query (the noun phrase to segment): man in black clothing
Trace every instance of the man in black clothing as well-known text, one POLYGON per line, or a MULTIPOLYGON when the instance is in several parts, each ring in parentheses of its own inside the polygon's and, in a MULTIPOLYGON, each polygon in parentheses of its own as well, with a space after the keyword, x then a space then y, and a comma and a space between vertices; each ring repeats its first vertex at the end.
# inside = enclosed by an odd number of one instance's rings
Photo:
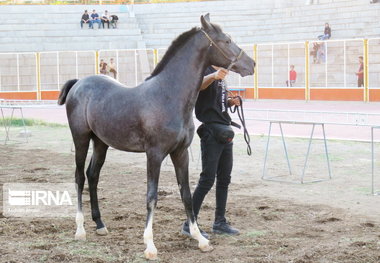
MULTIPOLYGON (((206 69, 205 74, 195 108, 195 113, 198 120, 203 124, 198 128, 197 132, 201 139, 202 165, 202 170, 198 184, 193 195, 193 209, 195 217, 197 218, 204 198, 212 187, 216 178, 216 199, 215 220, 213 226, 213 233, 234 235, 239 234, 238 230, 231 227, 227 222, 225 217, 228 189, 231 179, 231 174, 233 163, 233 145, 232 140, 233 136, 233 132, 231 128, 231 119, 227 111, 228 107, 241 104, 238 98, 229 98, 226 89, 224 79, 228 73, 226 69, 214 67, 210 67, 206 69)), ((189 227, 187 222, 185 222, 182 229, 182 233, 190 236, 189 227)), ((208 239, 207 233, 201 230, 202 235, 208 239)))
POLYGON ((89 28, 90 28, 90 22, 89 15, 87 11, 88 10, 85 10, 83 15, 82 16, 80 24, 81 24, 81 28, 83 28, 83 24, 86 23, 88 23, 89 24, 89 28))
POLYGON ((116 15, 112 15, 110 16, 111 22, 111 24, 113 28, 117 28, 118 18, 118 16, 116 15))

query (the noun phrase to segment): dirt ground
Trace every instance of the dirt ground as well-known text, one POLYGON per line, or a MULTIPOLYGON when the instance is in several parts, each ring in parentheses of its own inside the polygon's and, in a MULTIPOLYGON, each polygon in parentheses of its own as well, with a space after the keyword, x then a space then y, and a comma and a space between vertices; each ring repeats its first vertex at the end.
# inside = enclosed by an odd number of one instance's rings
MULTIPOLYGON (((215 249, 209 253, 203 253, 198 250, 196 241, 180 235, 179 232, 185 216, 174 174, 170 161, 164 161, 160 179, 158 207, 154 223, 154 238, 159 254, 159 262, 292 262, 296 263, 335 262, 370 263, 380 262, 380 196, 371 196, 370 191, 370 174, 371 164, 369 143, 348 141, 328 141, 333 179, 313 184, 278 183, 261 180, 266 140, 264 136, 252 137, 253 155, 247 157, 242 136, 235 138, 235 160, 228 206, 228 220, 241 231, 241 235, 234 237, 211 235, 211 242, 215 249)), ((95 235, 95 224, 91 221, 88 191, 84 192, 85 227, 87 232, 87 241, 74 241, 75 215, 65 218, 7 218, 0 214, 0 262, 144 262, 143 253, 145 248, 142 237, 145 223, 146 165, 145 155, 121 152, 110 149, 101 175, 99 185, 99 202, 104 221, 110 232, 108 236, 103 237, 95 235)), ((74 156, 68 127, 28 127, 32 134, 29 143, 4 145, 0 143, 0 183, 14 182, 38 182, 43 183, 74 182, 74 156)), ((322 141, 316 140, 313 144, 305 179, 327 178, 328 176, 322 141)), ((280 138, 276 137, 271 140, 268 161, 268 175, 287 175, 287 167, 280 138)), ((300 175, 307 146, 306 139, 286 138, 295 176, 285 178, 295 181, 300 175)), ((200 215, 199 223, 205 231, 210 232, 215 204, 215 194, 212 190, 207 197, 200 215)), ((191 184, 193 190, 199 175, 199 142, 196 136, 191 149, 193 156, 190 166, 191 184)), ((12 128, 12 138, 20 140, 17 136, 20 128, 12 128)), ((378 177, 376 188, 380 189, 380 175, 378 177)), ((4 138, 4 133, 0 133, 0 139, 4 138)), ((378 163, 375 168, 380 171, 378 163)))

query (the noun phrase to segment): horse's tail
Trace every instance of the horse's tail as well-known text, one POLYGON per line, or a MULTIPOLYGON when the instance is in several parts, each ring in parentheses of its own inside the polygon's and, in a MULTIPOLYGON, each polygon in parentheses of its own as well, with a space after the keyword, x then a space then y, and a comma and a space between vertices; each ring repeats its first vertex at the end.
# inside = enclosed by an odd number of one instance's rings
POLYGON ((79 80, 77 79, 71 79, 73 80, 68 80, 63 86, 60 92, 58 100, 58 105, 62 105, 65 104, 67 95, 70 90, 74 84, 79 80))

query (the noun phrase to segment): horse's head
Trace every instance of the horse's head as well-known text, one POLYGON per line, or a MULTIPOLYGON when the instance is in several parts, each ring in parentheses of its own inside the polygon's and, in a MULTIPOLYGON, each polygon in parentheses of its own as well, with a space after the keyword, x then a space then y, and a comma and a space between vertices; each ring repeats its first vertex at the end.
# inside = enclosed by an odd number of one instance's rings
POLYGON ((205 14, 207 15, 201 17, 202 30, 204 34, 209 40, 211 46, 209 56, 209 63, 213 65, 226 68, 231 70, 239 74, 243 77, 245 76, 254 74, 255 61, 251 58, 239 47, 234 43, 229 35, 225 34, 219 26, 211 23, 209 18, 209 14, 205 14))

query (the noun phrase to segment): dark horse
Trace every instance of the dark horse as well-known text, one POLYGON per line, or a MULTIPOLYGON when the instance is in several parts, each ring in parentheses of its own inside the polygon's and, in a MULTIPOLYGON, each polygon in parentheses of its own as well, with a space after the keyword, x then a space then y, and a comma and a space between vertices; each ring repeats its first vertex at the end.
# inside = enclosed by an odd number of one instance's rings
POLYGON ((255 62, 238 47, 217 25, 210 23, 209 16, 201 16, 202 28, 194 28, 180 35, 171 45, 161 61, 154 70, 149 78, 135 88, 129 89, 108 76, 96 75, 77 80, 69 80, 62 88, 58 101, 60 105, 65 104, 69 123, 75 146, 75 155, 76 169, 75 176, 78 198, 78 209, 76 217, 77 228, 75 238, 83 240, 87 237, 83 226, 84 220, 82 209, 82 195, 85 179, 84 167, 90 141, 93 140, 93 154, 86 173, 88 179, 92 213, 92 218, 96 223, 96 233, 104 236, 109 232, 101 219, 98 203, 97 190, 99 174, 106 157, 108 146, 124 151, 137 152, 146 152, 147 160, 147 219, 144 234, 144 242, 147 246, 145 253, 146 259, 156 259, 157 250, 153 242, 153 233, 152 228, 154 211, 157 203, 157 192, 161 163, 169 153, 174 165, 181 196, 190 225, 191 236, 199 242, 198 246, 203 251, 211 251, 210 242, 200 234, 192 209, 192 201, 188 176, 188 148, 194 135, 194 127, 192 114, 206 67, 213 65, 228 68, 242 76, 254 74, 255 62))

